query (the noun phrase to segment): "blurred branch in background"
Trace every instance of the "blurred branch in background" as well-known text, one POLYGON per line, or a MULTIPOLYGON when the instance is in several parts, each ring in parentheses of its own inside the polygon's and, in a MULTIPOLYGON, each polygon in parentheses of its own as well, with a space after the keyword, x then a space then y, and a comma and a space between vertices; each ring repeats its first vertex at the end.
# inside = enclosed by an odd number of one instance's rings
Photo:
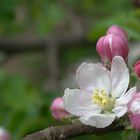
POLYGON ((7 53, 17 53, 21 52, 38 51, 45 51, 48 46, 49 42, 54 42, 60 46, 67 47, 74 47, 76 46, 72 46, 76 44, 80 47, 79 45, 83 43, 89 42, 86 38, 86 34, 74 35, 73 33, 71 34, 54 36, 52 37, 44 37, 42 38, 30 36, 25 36, 11 37, 1 37, 0 40, 0 51, 3 51, 7 53))
POLYGON ((48 58, 48 62, 47 63, 49 70, 49 78, 47 83, 45 87, 46 87, 46 91, 47 90, 50 88, 50 90, 55 89, 59 89, 60 87, 60 83, 59 79, 60 77, 60 73, 59 58, 59 53, 58 55, 59 51, 59 47, 58 44, 57 44, 53 41, 50 42, 45 45, 47 45, 46 50, 46 54, 48 58))
MULTIPOLYGON (((60 75, 59 58, 59 54, 58 54, 61 49, 61 47, 66 48, 70 47, 71 48, 77 46, 75 47, 80 47, 80 44, 85 44, 89 43, 89 42, 86 37, 86 34, 79 34, 71 33, 71 34, 55 36, 53 36, 45 38, 38 38, 30 36, 17 37, 13 38, 1 38, 0 41, 0 51, 4 52, 6 54, 11 55, 11 54, 13 55, 17 53, 30 52, 46 52, 46 57, 47 61, 46 65, 48 66, 49 79, 46 81, 48 81, 44 86, 46 90, 56 90, 60 89, 60 80, 59 82, 60 75)), ((3 63, 6 63, 5 59, 3 63)))
POLYGON ((82 16, 76 14, 75 10, 67 4, 66 4, 65 0, 59 0, 59 3, 63 9, 66 15, 66 18, 70 25, 71 29, 70 33, 72 30, 73 34, 78 34, 76 35, 80 34, 78 35, 82 34, 80 35, 84 34, 85 31, 87 31, 87 26, 85 26, 83 25, 83 21, 82 16))

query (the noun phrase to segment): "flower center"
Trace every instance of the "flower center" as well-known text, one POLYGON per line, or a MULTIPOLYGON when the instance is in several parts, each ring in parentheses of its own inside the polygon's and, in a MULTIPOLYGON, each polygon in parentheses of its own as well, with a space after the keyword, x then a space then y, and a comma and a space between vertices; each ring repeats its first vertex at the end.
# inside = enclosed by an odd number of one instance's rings
POLYGON ((92 99, 93 103, 94 103, 102 107, 103 111, 111 111, 114 107, 115 99, 112 97, 108 96, 105 90, 101 90, 97 89, 93 92, 92 99))

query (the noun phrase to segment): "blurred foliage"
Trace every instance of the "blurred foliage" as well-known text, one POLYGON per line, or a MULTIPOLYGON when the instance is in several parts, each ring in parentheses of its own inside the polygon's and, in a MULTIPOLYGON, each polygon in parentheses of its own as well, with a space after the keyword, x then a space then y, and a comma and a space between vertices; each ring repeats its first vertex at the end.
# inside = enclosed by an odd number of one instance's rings
POLYGON ((8 74, 1 70, 0 73, 0 92, 1 90, 0 99, 1 104, 0 109, 0 125, 6 127, 11 133, 14 140, 28 133, 29 133, 42 129, 47 127, 45 126, 50 126, 56 123, 52 117, 49 110, 52 100, 60 94, 56 93, 44 93, 39 87, 34 85, 34 86, 22 76, 18 75, 14 75, 8 74))
MULTIPOLYGON (((25 0, 1 0, 0 11, 0 31, 1 35, 15 35, 18 33, 31 31, 38 36, 48 35, 47 34, 52 31, 58 26, 65 24, 67 24, 68 17, 67 12, 65 12, 66 8, 63 8, 62 3, 61 5, 61 0, 56 1, 54 0, 29 0, 31 1, 25 0)), ((65 5, 74 11, 75 15, 82 18, 87 27, 89 27, 89 38, 94 41, 95 40, 104 33, 107 27, 113 24, 117 24, 121 26, 126 29, 129 33, 130 37, 140 39, 140 25, 139 27, 140 19, 140 10, 138 7, 137 9, 132 5, 132 1, 124 0, 119 0, 115 1, 109 0, 76 0, 78 1, 72 0, 64 0, 65 5)))
MULTIPOLYGON (((0 73, 0 116, 0 125, 6 127, 12 134, 14 140, 15 140, 24 135, 47 127, 53 125, 60 123, 53 120, 49 108, 52 101, 55 97, 62 95, 62 93, 54 93, 49 91, 46 93, 42 88, 41 84, 37 83, 33 84, 28 78, 22 75, 13 74, 9 74, 1 68, 0 73)), ((23 33, 31 33, 39 37, 46 36, 50 33, 54 31, 58 28, 62 28, 62 30, 70 30, 69 16, 65 10, 68 9, 63 7, 61 1, 51 0, 0 0, 0 36, 11 36, 9 37, 17 36, 23 33)), ((65 5, 69 7, 73 11, 76 16, 81 18, 83 23, 84 27, 88 32, 87 38, 91 41, 96 42, 97 38, 105 33, 105 32, 109 25, 116 24, 122 26, 128 33, 130 38, 140 40, 140 9, 136 8, 132 5, 132 1, 124 0, 118 0, 114 1, 110 0, 64 0, 65 5)), ((80 61, 83 58, 91 57, 96 59, 97 55, 95 52, 95 47, 91 47, 87 49, 85 45, 80 48, 71 48, 64 51, 62 49, 60 56, 60 64, 64 73, 67 66, 80 61)), ((74 139, 76 140, 89 139, 99 140, 110 139, 123 139, 134 134, 127 131, 123 133, 117 132, 102 136, 86 136, 74 139)), ((34 62, 32 66, 36 65, 34 62)), ((32 65, 30 62, 28 65, 32 65)), ((75 23, 73 20, 73 24, 75 23)), ((27 60, 28 62, 28 55, 27 60)))
POLYGON ((0 125, 5 127, 12 133, 13 139, 17 139, 18 138, 26 133, 39 129, 40 127, 42 128, 50 124, 51 120, 49 113, 49 109, 50 101, 51 101, 50 97, 46 95, 47 96, 41 95, 44 93, 41 93, 37 87, 33 86, 22 76, 15 74, 17 75, 12 75, 8 74, 1 70, 0 73, 0 92, 1 90, 0 99, 1 104, 0 109, 0 125), (44 99, 45 96, 45 101, 44 99))

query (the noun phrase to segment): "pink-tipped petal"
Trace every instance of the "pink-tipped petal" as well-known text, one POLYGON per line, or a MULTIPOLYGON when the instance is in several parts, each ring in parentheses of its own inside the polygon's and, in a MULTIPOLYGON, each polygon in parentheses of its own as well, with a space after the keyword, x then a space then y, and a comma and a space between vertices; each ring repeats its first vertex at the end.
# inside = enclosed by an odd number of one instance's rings
POLYGON ((113 26, 109 27, 106 34, 115 34, 123 38, 125 38, 123 39, 127 41, 128 40, 128 36, 125 30, 120 27, 116 25, 111 25, 113 26))

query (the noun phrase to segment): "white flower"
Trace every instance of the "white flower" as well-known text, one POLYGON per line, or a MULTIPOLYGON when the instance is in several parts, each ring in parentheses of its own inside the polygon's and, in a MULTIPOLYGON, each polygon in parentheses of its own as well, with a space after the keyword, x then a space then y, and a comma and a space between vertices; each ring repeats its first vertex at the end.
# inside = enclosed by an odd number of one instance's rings
POLYGON ((64 97, 64 105, 66 110, 73 115, 78 116, 81 122, 86 125, 94 126, 98 128, 103 128, 110 125, 115 119, 120 117, 124 115, 127 111, 127 104, 131 98, 134 93, 136 93, 136 87, 131 88, 127 91, 129 83, 129 73, 128 68, 127 68, 123 58, 119 56, 117 56, 113 58, 112 64, 111 71, 109 71, 104 67, 100 64, 84 63, 78 68, 76 75, 76 79, 79 85, 80 89, 68 89, 68 87, 65 91, 64 97))

